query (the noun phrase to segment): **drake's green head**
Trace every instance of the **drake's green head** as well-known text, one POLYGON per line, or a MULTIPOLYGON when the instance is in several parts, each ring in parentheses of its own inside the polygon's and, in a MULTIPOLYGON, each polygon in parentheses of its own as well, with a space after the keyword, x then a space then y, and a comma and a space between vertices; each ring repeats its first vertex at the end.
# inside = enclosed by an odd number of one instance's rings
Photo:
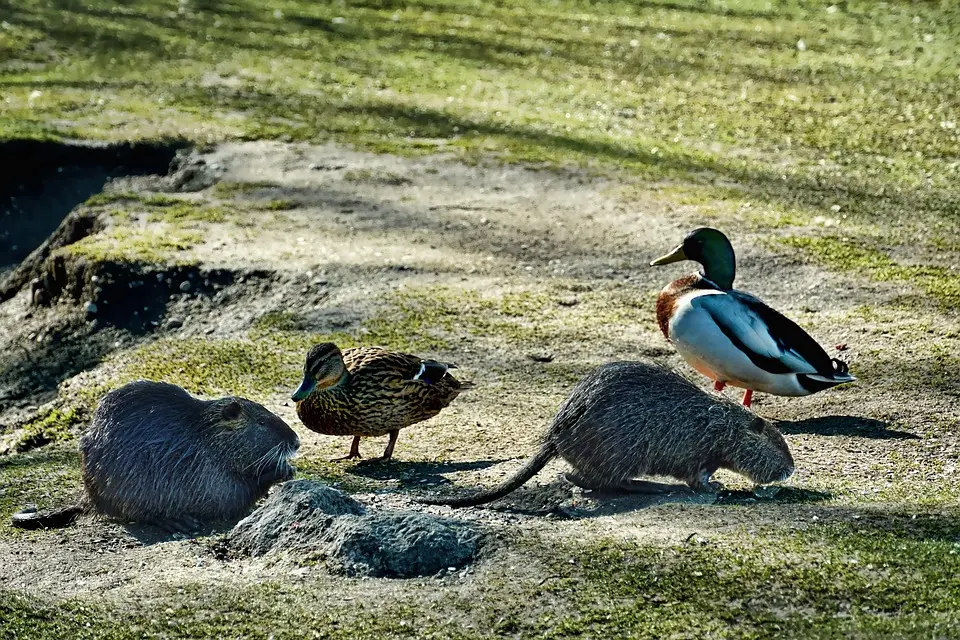
POLYGON ((703 227, 693 231, 684 238, 682 244, 669 253, 656 259, 650 263, 652 267, 687 260, 695 261, 703 265, 703 276, 723 289, 731 289, 735 278, 736 268, 736 258, 732 245, 723 233, 713 228, 703 227))
POLYGON ((346 377, 347 372, 340 349, 334 344, 329 342, 316 345, 311 348, 306 357, 303 379, 299 387, 292 395, 292 399, 298 402, 308 397, 314 390, 327 388, 336 385, 346 377))

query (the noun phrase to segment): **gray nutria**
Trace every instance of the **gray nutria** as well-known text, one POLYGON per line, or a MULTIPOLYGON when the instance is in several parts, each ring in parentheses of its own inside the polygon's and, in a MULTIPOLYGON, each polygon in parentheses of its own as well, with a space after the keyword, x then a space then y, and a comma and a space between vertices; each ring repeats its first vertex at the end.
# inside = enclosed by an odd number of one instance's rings
POLYGON ((299 437, 285 422, 261 405, 235 396, 206 401, 195 398, 174 384, 137 380, 107 394, 97 408, 91 425, 80 441, 81 468, 86 494, 80 505, 43 513, 27 510, 14 514, 13 525, 25 528, 65 525, 86 509, 120 520, 153 524, 172 531, 198 530, 208 523, 239 518, 275 483, 292 478, 295 472, 288 459, 299 449, 299 437))
POLYGON ((559 410, 534 457, 513 476, 494 489, 459 498, 430 498, 421 502, 462 507, 490 502, 519 488, 558 455, 574 468, 566 477, 582 488, 653 492, 669 490, 669 485, 634 480, 638 476, 670 476, 683 481, 696 492, 705 486, 716 469, 728 469, 742 474, 759 484, 782 481, 794 472, 794 463, 784 438, 769 422, 721 396, 709 395, 676 373, 661 366, 639 362, 617 362, 601 366, 581 380, 559 410))

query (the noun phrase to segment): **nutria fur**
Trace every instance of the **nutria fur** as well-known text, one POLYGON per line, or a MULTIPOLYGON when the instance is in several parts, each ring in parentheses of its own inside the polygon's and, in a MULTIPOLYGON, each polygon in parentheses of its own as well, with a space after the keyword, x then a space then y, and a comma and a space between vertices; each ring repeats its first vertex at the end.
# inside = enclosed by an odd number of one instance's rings
POLYGON ((298 436, 287 424, 260 404, 238 397, 226 397, 210 401, 198 400, 176 385, 138 380, 105 395, 96 411, 91 425, 80 441, 81 469, 86 493, 81 505, 46 513, 21 512, 13 517, 13 525, 25 528, 65 525, 83 508, 124 521, 155 524, 171 530, 195 530, 209 523, 235 519, 245 515, 272 484, 292 478, 295 472, 288 460, 300 446, 298 436))
POLYGON ((695 491, 703 488, 717 469, 728 469, 742 474, 760 484, 783 480, 791 475, 795 465, 784 438, 769 422, 723 397, 706 393, 681 376, 664 367, 640 362, 616 362, 599 367, 580 381, 556 415, 537 452, 520 471, 494 489, 463 497, 427 499, 421 502, 462 507, 486 503, 510 493, 529 480, 557 455, 574 467, 567 479, 584 488, 649 492, 667 490, 667 485, 634 480, 638 476, 671 476, 682 481, 695 491))

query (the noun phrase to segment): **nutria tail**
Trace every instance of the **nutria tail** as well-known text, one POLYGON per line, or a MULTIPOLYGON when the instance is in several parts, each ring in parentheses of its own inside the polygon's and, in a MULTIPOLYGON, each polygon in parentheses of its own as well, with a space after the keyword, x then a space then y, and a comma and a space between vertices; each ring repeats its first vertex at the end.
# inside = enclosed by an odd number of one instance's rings
POLYGON ((445 505, 458 508, 479 505, 493 501, 510 493, 524 484, 545 467, 548 462, 557 455, 557 450, 553 443, 548 441, 542 445, 540 449, 516 474, 491 490, 478 492, 467 496, 446 498, 424 498, 416 500, 422 504, 437 505, 445 505))
POLYGON ((11 524, 15 527, 25 529, 56 528, 64 527, 72 523, 85 508, 81 505, 73 505, 53 510, 40 512, 33 506, 25 508, 15 513, 11 518, 11 524))

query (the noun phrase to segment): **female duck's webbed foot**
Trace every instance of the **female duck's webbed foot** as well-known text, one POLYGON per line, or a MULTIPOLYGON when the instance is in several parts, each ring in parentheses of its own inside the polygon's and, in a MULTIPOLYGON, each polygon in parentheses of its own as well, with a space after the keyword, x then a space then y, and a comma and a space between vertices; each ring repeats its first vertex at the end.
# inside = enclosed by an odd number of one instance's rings
POLYGON ((746 389, 743 398, 742 403, 744 407, 750 408, 752 404, 752 400, 753 390, 751 389, 746 389))
POLYGON ((364 464, 378 462, 389 461, 392 457, 399 433, 399 429, 389 431, 389 440, 382 457, 370 459, 364 462, 364 464))
POLYGON ((714 384, 714 390, 718 392, 722 392, 726 385, 726 382, 719 381, 715 381, 714 384))
POLYGON ((361 458, 361 455, 359 451, 360 436, 355 436, 352 442, 351 448, 349 454, 346 456, 341 457, 332 459, 331 462, 343 461, 344 460, 350 460, 356 458, 361 458))

